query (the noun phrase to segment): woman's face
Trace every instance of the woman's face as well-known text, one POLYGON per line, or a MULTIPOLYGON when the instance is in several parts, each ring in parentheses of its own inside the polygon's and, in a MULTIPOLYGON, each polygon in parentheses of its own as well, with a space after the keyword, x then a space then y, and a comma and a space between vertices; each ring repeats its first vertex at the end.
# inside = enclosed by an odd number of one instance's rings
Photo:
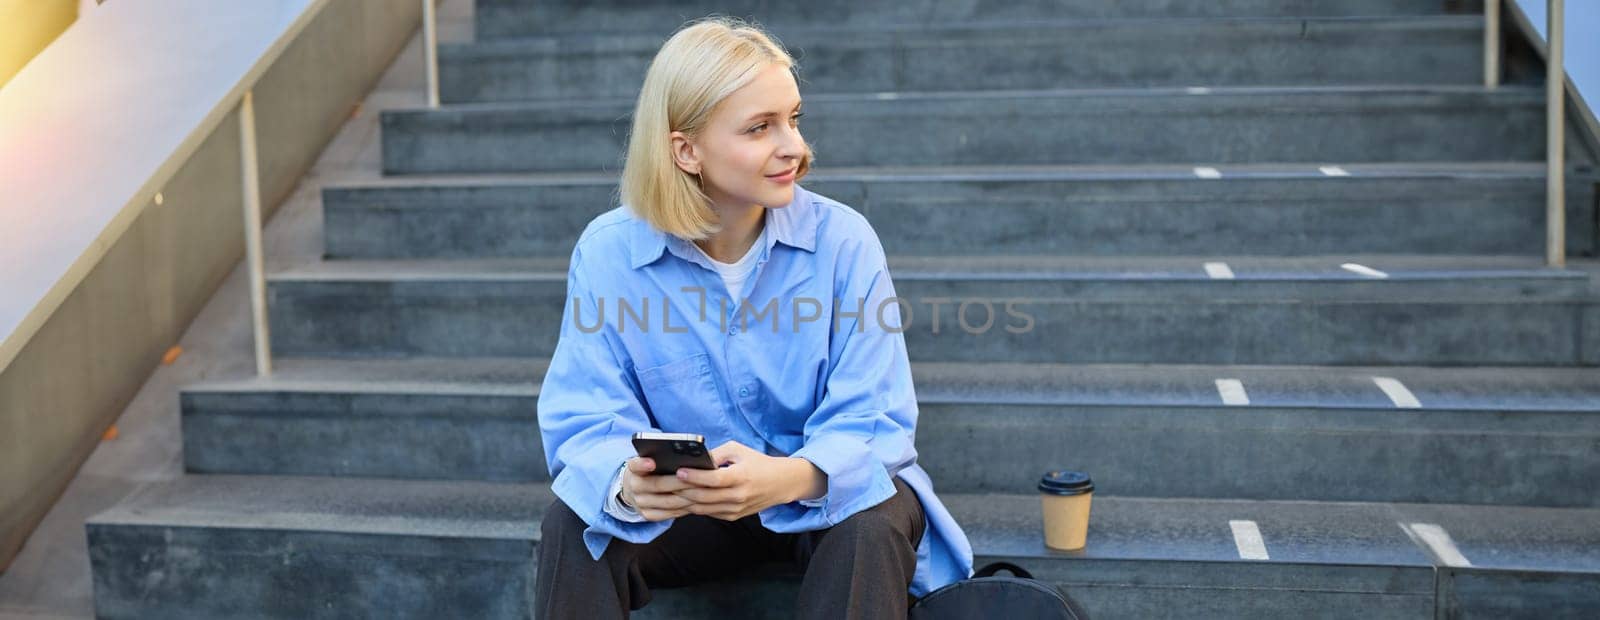
POLYGON ((727 208, 759 205, 773 208, 786 206, 793 198, 796 173, 807 148, 798 128, 801 101, 794 77, 786 67, 774 64, 768 66, 755 79, 726 98, 715 108, 700 134, 691 138, 680 132, 672 132, 673 150, 679 167, 692 174, 700 173, 705 190, 715 205, 727 208))

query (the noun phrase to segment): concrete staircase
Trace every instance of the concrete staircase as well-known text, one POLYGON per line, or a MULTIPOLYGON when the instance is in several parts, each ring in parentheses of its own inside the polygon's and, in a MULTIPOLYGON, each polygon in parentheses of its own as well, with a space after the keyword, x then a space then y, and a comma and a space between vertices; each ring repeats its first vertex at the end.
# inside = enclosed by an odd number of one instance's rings
MULTIPOLYGON (((1569 138, 1568 269, 1544 268, 1542 93, 1538 66, 1509 56, 1507 86, 1480 89, 1481 2, 1440 0, 1133 0, 690 2, 477 0, 477 42, 440 49, 444 107, 383 114, 383 179, 324 191, 325 259, 269 274, 275 376, 216 380, 182 392, 185 478, 150 486, 87 523, 99 615, 107 617, 524 617, 531 598, 541 514, 551 500, 534 406, 565 298, 566 259, 583 224, 610 207, 632 97, 652 52, 682 19, 717 12, 760 16, 801 60, 807 136, 821 155, 805 186, 862 210, 884 241, 898 290, 926 326, 937 312, 943 331, 907 331, 920 403, 919 459, 984 562, 1005 558, 1069 588, 1096 617, 1596 617, 1600 608, 1600 288, 1596 284, 1596 153, 1587 135, 1569 138), (1043 547, 1034 480, 1057 466, 1089 470, 1098 484, 1088 548, 1070 554, 1043 547), (961 299, 1015 299, 1033 330, 1012 335, 1018 316, 961 299)), ((784 617, 798 575, 771 567, 734 581, 663 592, 641 617, 784 617)))

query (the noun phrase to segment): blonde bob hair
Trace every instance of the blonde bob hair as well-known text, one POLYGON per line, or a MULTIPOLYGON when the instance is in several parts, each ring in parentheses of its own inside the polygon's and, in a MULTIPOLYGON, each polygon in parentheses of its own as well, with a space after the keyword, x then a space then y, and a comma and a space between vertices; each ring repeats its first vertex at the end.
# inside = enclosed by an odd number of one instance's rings
MULTIPOLYGON (((717 105, 774 63, 796 72, 796 62, 772 37, 756 26, 735 18, 715 16, 688 23, 665 42, 650 64, 635 107, 620 185, 620 200, 657 230, 688 240, 706 239, 720 230, 720 223, 699 177, 679 169, 671 150, 670 132, 679 131, 694 137, 703 129, 717 105)), ((808 145, 797 170, 796 180, 808 173, 813 155, 808 145)))

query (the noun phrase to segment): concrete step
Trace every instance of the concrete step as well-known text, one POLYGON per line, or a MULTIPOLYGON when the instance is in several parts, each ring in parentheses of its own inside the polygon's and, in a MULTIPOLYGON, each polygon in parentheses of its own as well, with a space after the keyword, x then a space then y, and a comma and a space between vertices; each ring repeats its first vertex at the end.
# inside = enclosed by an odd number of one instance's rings
MULTIPOLYGON (((848 204, 868 217, 890 254, 1067 254, 1101 256, 1206 254, 1221 251, 1245 251, 1264 256, 1364 253, 1544 255, 1544 164, 1455 164, 1367 164, 1216 167, 1220 179, 1197 177, 1192 166, 1171 166, 895 169, 891 168, 821 169, 805 179, 804 187, 848 204)), ((323 193, 325 258, 391 259, 565 257, 589 220, 616 205, 614 176, 520 174, 392 178, 328 188, 323 193)), ((1596 243, 1594 211, 1597 175, 1571 175, 1567 190, 1568 254, 1575 256, 1594 255, 1596 243)))
MULTIPOLYGON (((1066 466, 1091 472, 1101 490, 1116 495, 1301 500, 1396 501, 1586 507, 1600 508, 1600 498, 1588 491, 1600 470, 1600 375, 1588 369, 1479 367, 1473 368, 914 363, 920 416, 917 435, 920 461, 944 491, 1027 493, 1043 471, 1066 466)), ((186 388, 181 394, 185 466, 190 473, 344 476, 521 482, 549 480, 537 422, 537 398, 548 360, 494 358, 375 360, 339 360, 280 358, 273 377, 215 380, 186 388)), ((701 432, 693 428, 663 428, 674 432, 701 432)))
MULTIPOLYGON (((999 559, 1019 564, 1041 579, 1064 586, 1098 619, 1161 617, 1179 610, 1187 617, 1427 618, 1432 617, 1587 617, 1600 611, 1600 510, 1447 505, 1195 500, 1103 496, 1094 499, 1088 544, 1082 551, 1062 552, 1044 548, 1038 495, 939 494, 971 539, 978 565, 999 559)), ((527 618, 539 544, 539 520, 552 499, 545 485, 192 475, 147 487, 86 523, 95 584, 96 614, 105 618, 193 618, 247 615, 266 618, 427 617, 527 618)), ((799 581, 797 568, 771 565, 730 581, 656 592, 640 618, 788 617, 799 581)))
MULTIPOLYGON (((1345 365, 1567 365, 1600 363, 1600 306, 1589 299, 1590 275, 1576 267, 1594 262, 1573 260, 1574 269, 1550 269, 1532 257, 1381 256, 1283 257, 891 257, 897 295, 907 301, 905 337, 914 360, 1091 363, 1235 363, 1345 365)), ((282 269, 268 277, 273 349, 280 355, 341 356, 548 356, 553 350, 565 301, 565 258, 461 261, 329 261, 282 269)))
POLYGON ((523 358, 422 358, 398 360, 327 360, 279 358, 270 377, 189 385, 180 394, 185 472, 196 473, 353 476, 513 482, 549 480, 536 414, 537 395, 548 361, 523 358))
POLYGON ((525 618, 536 576, 536 551, 540 517, 554 497, 546 485, 235 476, 183 476, 171 482, 150 484, 86 523, 94 585, 95 617, 192 619, 229 617, 288 618, 525 618))
MULTIPOLYGON (((1544 156, 1542 91, 1510 85, 1490 92, 1479 87, 1418 86, 1016 91, 807 95, 802 130, 824 166, 1020 165, 1181 163, 1185 164, 1461 161, 1541 161, 1544 156)), ((617 173, 630 123, 631 99, 452 105, 438 109, 386 110, 381 114, 383 169, 386 174, 568 171, 617 173)), ((1574 167, 1594 161, 1576 136, 1568 142, 1574 167)))
POLYGON ((1058 19, 1076 20, 1146 18, 1301 17, 1396 16, 1482 13, 1482 0, 1212 0, 1205 2, 1162 0, 1121 0, 1113 3, 1100 0, 907 0, 893 3, 816 0, 802 3, 755 0, 640 2, 632 0, 476 0, 475 5, 475 35, 482 39, 583 31, 600 32, 645 31, 665 36, 684 22, 715 13, 750 18, 770 26, 891 25, 1001 24, 1058 19))
MULTIPOLYGON (((1105 21, 1045 20, 1006 26, 944 25, 918 26, 831 25, 821 28, 788 28, 775 33, 802 65, 801 75, 809 93, 850 93, 1104 87, 1407 84, 1476 84, 1482 81, 1483 17, 1471 15, 1363 19, 1317 18, 1199 20, 1183 19, 1105 21)), ((447 103, 636 96, 648 66, 669 30, 634 34, 574 34, 484 41, 440 47, 441 98, 447 103)), ((1517 68, 1510 73, 1531 76, 1536 70, 1517 68)))

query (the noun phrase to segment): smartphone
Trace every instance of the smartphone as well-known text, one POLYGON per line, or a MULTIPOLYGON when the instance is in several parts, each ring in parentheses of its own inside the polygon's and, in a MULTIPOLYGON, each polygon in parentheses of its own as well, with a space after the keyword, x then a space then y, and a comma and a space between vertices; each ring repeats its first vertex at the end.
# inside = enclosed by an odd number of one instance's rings
POLYGON ((633 436, 632 441, 638 456, 653 459, 655 463, 655 475, 674 475, 679 468, 703 469, 710 470, 717 469, 705 446, 703 436, 698 434, 678 433, 636 432, 633 436))

